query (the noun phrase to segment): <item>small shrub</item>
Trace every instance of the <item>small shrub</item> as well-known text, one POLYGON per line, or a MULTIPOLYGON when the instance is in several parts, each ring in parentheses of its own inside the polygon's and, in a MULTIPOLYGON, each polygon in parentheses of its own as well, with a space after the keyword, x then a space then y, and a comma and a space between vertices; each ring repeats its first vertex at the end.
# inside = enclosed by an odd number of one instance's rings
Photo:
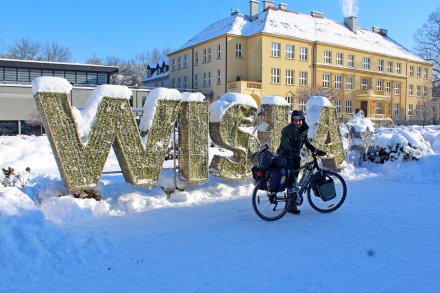
POLYGON ((6 187, 11 186, 18 186, 16 187, 22 188, 26 186, 30 180, 31 171, 30 167, 27 167, 24 172, 18 173, 16 173, 15 169, 11 167, 7 167, 9 168, 2 168, 2 171, 3 175, 0 179, 1 184, 6 187))

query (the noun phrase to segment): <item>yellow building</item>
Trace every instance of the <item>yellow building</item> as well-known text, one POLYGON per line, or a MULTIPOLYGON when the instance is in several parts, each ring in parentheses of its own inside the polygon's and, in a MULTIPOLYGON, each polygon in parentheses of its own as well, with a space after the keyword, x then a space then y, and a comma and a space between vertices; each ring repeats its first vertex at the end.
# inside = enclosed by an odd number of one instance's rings
POLYGON ((253 96, 257 102, 264 96, 284 96, 294 108, 305 109, 305 101, 299 98, 299 90, 316 89, 330 89, 338 95, 331 100, 341 118, 349 118, 360 108, 369 118, 391 118, 396 121, 414 119, 418 113, 418 101, 423 98, 430 99, 432 92, 432 64, 413 54, 388 37, 388 30, 375 27, 364 29, 357 27, 357 16, 348 17, 342 22, 327 19, 321 12, 313 12, 309 15, 288 11, 286 4, 281 4, 275 9, 273 1, 263 1, 263 11, 258 12, 259 1, 250 0, 250 15, 244 15, 237 11, 227 18, 212 24, 191 39, 179 49, 169 54, 170 62, 169 86, 182 90, 193 89, 201 92, 215 100, 226 92, 245 93, 253 96))

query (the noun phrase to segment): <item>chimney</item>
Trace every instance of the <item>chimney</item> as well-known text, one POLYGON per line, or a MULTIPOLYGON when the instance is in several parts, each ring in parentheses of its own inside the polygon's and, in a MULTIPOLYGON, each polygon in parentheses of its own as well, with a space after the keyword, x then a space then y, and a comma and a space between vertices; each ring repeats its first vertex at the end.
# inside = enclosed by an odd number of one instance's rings
POLYGON ((356 34, 357 34, 357 16, 352 16, 344 18, 344 22, 346 26, 350 28, 350 30, 356 34))
POLYGON ((279 6, 280 11, 281 10, 287 11, 287 4, 285 3, 279 3, 278 8, 279 6))
POLYGON ((269 8, 273 8, 274 6, 274 1, 266 0, 264 0, 263 3, 263 9, 265 10, 269 8))
POLYGON ((379 28, 376 26, 372 26, 371 30, 372 32, 379 33, 379 28))
POLYGON ((240 12, 239 8, 238 10, 237 8, 235 11, 231 13, 231 16, 234 16, 239 14, 240 12))
POLYGON ((310 12, 310 14, 312 17, 319 18, 324 18, 324 13, 317 11, 314 11, 310 12))
POLYGON ((249 1, 250 9, 250 20, 252 21, 256 19, 257 17, 258 11, 259 1, 255 0, 251 0, 249 1))
POLYGON ((380 31, 379 31, 382 36, 387 36, 388 34, 388 30, 386 29, 380 29, 380 31))

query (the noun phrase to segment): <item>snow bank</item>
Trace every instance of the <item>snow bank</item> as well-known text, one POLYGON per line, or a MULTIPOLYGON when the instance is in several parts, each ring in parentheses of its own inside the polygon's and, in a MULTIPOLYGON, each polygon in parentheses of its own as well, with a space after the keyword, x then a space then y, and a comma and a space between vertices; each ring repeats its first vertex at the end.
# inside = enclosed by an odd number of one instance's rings
POLYGON ((209 110, 210 122, 215 123, 220 122, 223 116, 227 109, 234 105, 239 104, 245 105, 256 109, 258 108, 257 104, 251 96, 243 94, 231 93, 227 93, 222 96, 217 100, 210 105, 209 110))
POLYGON ((94 120, 101 102, 104 97, 114 98, 125 99, 129 100, 132 92, 129 88, 125 86, 113 85, 98 85, 93 91, 86 102, 82 111, 75 107, 72 107, 72 111, 75 119, 77 123, 78 129, 81 137, 87 137, 89 134, 93 125, 94 120))
POLYGON ((39 92, 43 92, 60 93, 68 94, 72 91, 72 86, 66 79, 58 77, 49 77, 43 76, 45 77, 38 77, 33 79, 32 81, 32 85, 33 93, 34 95, 39 92))
POLYGON ((182 101, 185 102, 202 102, 205 100, 205 96, 201 93, 200 92, 194 93, 184 92, 180 95, 182 96, 182 101))
POLYGON ((280 96, 266 96, 261 99, 261 105, 270 105, 285 106, 289 106, 289 104, 286 100, 286 99, 280 96))
POLYGON ((325 97, 321 96, 311 96, 308 100, 306 104, 307 114, 305 118, 305 121, 309 127, 308 136, 309 138, 313 138, 316 131, 316 126, 319 121, 322 108, 322 107, 326 106, 330 107, 332 106, 330 101, 325 97))
POLYGON ((374 132, 374 126, 371 120, 367 118, 365 118, 363 113, 364 112, 360 111, 357 113, 351 118, 347 121, 347 124, 354 128, 355 131, 359 133, 364 132, 368 129, 370 132, 374 132))
POLYGON ((155 114, 157 105, 159 100, 181 100, 182 97, 179 91, 175 89, 159 88, 154 88, 148 95, 143 108, 143 115, 140 122, 139 128, 141 132, 146 132, 151 128, 155 114))

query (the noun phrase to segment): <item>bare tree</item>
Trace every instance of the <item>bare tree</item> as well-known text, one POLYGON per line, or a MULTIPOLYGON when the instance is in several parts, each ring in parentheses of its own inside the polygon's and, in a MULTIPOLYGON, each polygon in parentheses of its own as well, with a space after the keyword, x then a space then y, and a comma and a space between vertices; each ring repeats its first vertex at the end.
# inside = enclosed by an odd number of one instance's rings
POLYGON ((50 42, 52 43, 47 43, 42 49, 42 51, 39 59, 42 60, 46 61, 61 62, 66 62, 71 61, 72 54, 69 48, 63 46, 56 42, 50 42))
POLYGON ((428 96, 422 96, 417 98, 416 111, 416 116, 421 120, 422 124, 423 127, 428 124, 432 123, 433 122, 434 114, 434 106, 432 102, 432 97, 428 96))
POLYGON ((414 37, 417 43, 415 48, 419 55, 424 59, 434 64, 433 71, 433 93, 440 93, 440 28, 440 8, 437 8, 437 10, 430 14, 426 23, 419 29, 417 31, 414 37))
POLYGON ((103 62, 101 58, 99 57, 94 53, 93 56, 86 61, 86 64, 103 65, 103 62))
POLYGON ((315 88, 309 87, 300 87, 296 90, 295 95, 299 102, 300 101, 306 102, 310 96, 323 96, 327 98, 333 103, 336 99, 341 98, 341 91, 337 89, 332 88, 316 87, 315 88))
POLYGON ((13 45, 9 47, 6 53, 7 57, 15 59, 26 60, 32 60, 36 59, 41 49, 41 45, 39 42, 35 41, 31 41, 30 39, 26 38, 22 38, 14 43, 13 45))

